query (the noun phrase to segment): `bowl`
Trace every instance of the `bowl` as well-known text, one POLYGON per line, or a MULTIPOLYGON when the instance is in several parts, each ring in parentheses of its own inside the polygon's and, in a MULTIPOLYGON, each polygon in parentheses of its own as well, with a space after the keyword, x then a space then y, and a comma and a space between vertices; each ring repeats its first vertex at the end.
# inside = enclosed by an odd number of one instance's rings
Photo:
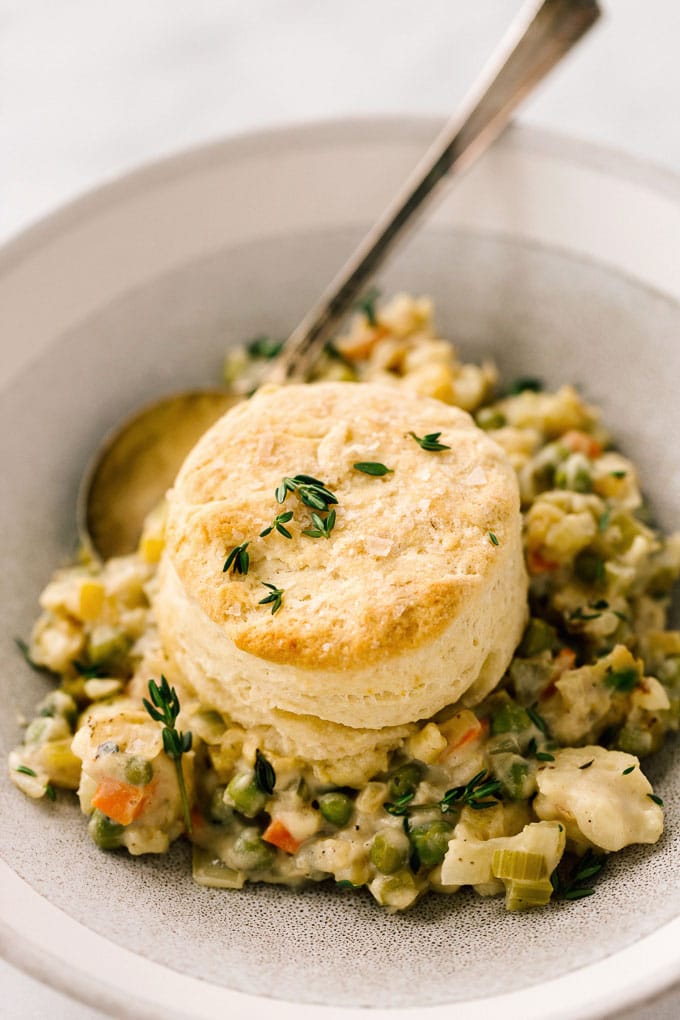
MULTIPOLYGON (((87 196, 11 243, 0 256, 0 435, 3 482, 0 526, 5 542, 2 587, 3 712, 0 733, 2 755, 19 739, 18 715, 28 715, 48 682, 27 670, 13 643, 30 630, 41 588, 57 565, 68 562, 75 550, 74 500, 80 473, 105 432, 130 411, 158 394, 217 381, 226 345, 259 333, 287 335, 417 160, 438 126, 429 119, 395 119, 329 123, 239 138, 161 162, 87 196)), ((468 896, 430 897, 402 916, 387 915, 366 896, 324 887, 298 891, 256 885, 231 893, 194 886, 185 845, 176 845, 164 858, 103 855, 92 846, 74 798, 61 794, 56 804, 29 802, 3 777, 0 786, 0 937, 6 957, 43 980, 119 1017, 203 1018, 276 1014, 280 1018, 349 1017, 368 1006, 376 1017, 449 1017, 454 1009, 457 1019, 601 1017, 657 994, 680 977, 680 889, 675 870, 680 841, 680 773, 672 744, 646 768, 667 804, 667 829, 659 846, 629 849, 616 857, 593 898, 520 915, 505 914, 502 902, 468 896)), ((385 295, 402 289, 433 295, 441 329, 468 358, 494 357, 504 375, 539 375, 550 385, 572 380, 599 407, 621 446, 641 466, 642 482, 662 526, 671 530, 680 512, 680 403, 677 399, 680 317, 680 181, 613 153, 523 128, 513 128, 444 199, 379 278, 385 295)))

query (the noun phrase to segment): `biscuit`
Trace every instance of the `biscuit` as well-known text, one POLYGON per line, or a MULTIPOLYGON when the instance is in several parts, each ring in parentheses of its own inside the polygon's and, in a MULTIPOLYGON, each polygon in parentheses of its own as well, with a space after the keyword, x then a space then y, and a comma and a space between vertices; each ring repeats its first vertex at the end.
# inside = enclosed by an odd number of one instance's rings
POLYGON ((156 611, 165 652, 204 701, 246 726, 274 724, 278 715, 309 716, 355 730, 377 731, 426 719, 453 702, 477 703, 498 683, 511 658, 525 625, 527 582, 522 552, 518 485, 513 471, 501 449, 459 409, 391 387, 366 383, 320 383, 264 389, 226 414, 202 438, 184 463, 169 496, 165 546, 156 611), (337 520, 329 538, 303 535, 312 525, 310 509, 292 492, 280 506, 274 496, 283 477, 302 474, 321 480, 337 499, 337 520), (248 574, 222 570, 229 550, 248 541, 248 574), (293 510, 289 540, 277 531, 258 537, 278 513, 293 510), (410 434, 436 433, 449 449, 429 453, 410 434), (259 601, 269 593, 264 581, 283 591, 281 607, 275 614, 259 601), (380 478, 355 469, 356 462, 381 462, 391 470, 380 478))

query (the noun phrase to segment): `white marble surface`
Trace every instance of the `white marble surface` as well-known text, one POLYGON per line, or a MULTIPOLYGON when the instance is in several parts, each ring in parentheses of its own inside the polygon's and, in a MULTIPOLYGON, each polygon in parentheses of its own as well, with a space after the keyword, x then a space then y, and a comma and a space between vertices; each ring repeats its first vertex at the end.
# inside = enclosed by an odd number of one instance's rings
MULTIPOLYGON (((418 0, 348 0, 336 5, 314 0, 103 0, 0 0, 0 243, 71 198, 144 162, 178 149, 242 131, 328 117, 405 112, 446 114, 454 107, 520 4, 515 0, 418 0)), ((529 122, 620 148, 680 172, 680 124, 678 120, 680 5, 674 0, 609 0, 606 20, 528 104, 521 117, 529 122)), ((0 961, 1 1013, 10 1020, 97 1020, 101 1015, 41 986, 0 961)), ((671 1020, 680 1015, 680 998, 670 997, 624 1015, 619 1020, 671 1020)))

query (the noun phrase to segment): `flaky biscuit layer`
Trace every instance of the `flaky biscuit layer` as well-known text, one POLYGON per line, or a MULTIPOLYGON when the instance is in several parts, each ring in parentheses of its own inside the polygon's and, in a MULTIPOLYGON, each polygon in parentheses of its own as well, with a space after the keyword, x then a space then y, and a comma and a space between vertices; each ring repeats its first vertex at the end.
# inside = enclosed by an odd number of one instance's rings
POLYGON ((461 410, 375 384, 320 383, 266 390, 231 411, 204 435, 185 463, 170 494, 166 542, 158 607, 162 639, 205 699, 247 725, 270 722, 273 711, 312 716, 352 728, 378 730, 427 718, 467 694, 468 701, 478 701, 498 682, 521 635, 526 615, 526 583, 521 544, 521 522, 516 478, 502 451, 461 410), (282 478, 302 473, 322 480, 338 499, 337 523, 329 538, 311 538, 300 533, 311 525, 310 511, 291 494, 280 507, 273 495, 282 478), (228 550, 248 540, 250 566, 247 575, 221 572, 228 550), (257 537, 275 515, 286 509, 294 510, 290 540, 275 532, 264 538, 257 537), (263 581, 284 591, 281 609, 274 615, 258 601, 267 593, 263 581), (441 433, 440 441, 452 449, 426 452, 409 434, 441 433), (363 474, 352 465, 363 461, 381 462, 392 470, 382 478, 363 474))

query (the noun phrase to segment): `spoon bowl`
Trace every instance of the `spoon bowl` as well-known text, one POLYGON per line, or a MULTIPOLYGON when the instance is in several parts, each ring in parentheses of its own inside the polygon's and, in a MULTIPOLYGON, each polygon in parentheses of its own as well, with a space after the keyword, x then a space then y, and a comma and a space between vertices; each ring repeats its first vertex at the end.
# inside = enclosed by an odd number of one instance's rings
POLYGON ((183 460, 202 434, 223 414, 244 397, 222 390, 206 390, 178 393, 155 401, 136 412, 108 435, 82 480, 78 497, 77 520, 81 543, 89 553, 106 558, 128 554, 136 549, 146 516, 157 506, 172 483, 183 460))

